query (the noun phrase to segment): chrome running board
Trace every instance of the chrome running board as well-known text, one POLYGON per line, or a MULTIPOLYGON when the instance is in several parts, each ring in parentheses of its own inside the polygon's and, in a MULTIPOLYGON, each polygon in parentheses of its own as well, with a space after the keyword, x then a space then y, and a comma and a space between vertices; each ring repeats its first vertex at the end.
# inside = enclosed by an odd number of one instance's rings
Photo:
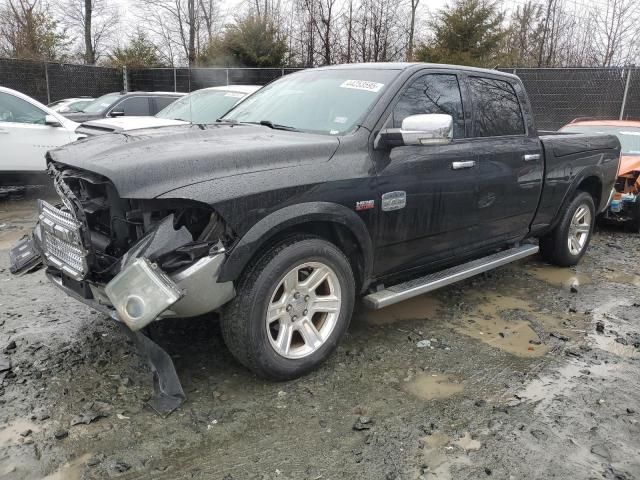
POLYGON ((526 244, 500 252, 415 279, 369 294, 364 297, 365 305, 376 310, 437 289, 450 284, 460 281, 526 257, 536 254, 540 250, 537 245, 526 244))

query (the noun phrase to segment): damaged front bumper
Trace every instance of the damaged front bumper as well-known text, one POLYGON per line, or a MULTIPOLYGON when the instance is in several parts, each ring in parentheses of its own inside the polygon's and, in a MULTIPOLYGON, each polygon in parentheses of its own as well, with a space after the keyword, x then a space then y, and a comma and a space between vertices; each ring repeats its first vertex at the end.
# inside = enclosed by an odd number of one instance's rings
MULTIPOLYGON (((82 252, 74 243, 67 247, 65 242, 69 243, 77 240, 79 236, 65 218, 59 225, 50 213, 52 206, 42 203, 40 219, 33 232, 30 242, 22 242, 20 250, 10 257, 33 267, 33 262, 25 262, 28 248, 32 248, 32 256, 40 256, 47 268, 47 277, 68 295, 125 324, 133 331, 143 328, 155 320, 174 317, 179 318, 199 316, 216 310, 235 296, 233 282, 218 282, 219 272, 227 256, 221 244, 213 246, 207 256, 197 259, 194 263, 169 274, 162 271, 152 259, 182 245, 188 240, 182 230, 174 230, 172 215, 162 221, 154 230, 143 237, 121 258, 120 272, 105 285, 85 279, 81 270, 86 264, 79 256, 82 252)), ((18 274, 19 266, 16 262, 11 268, 18 274)))
POLYGON ((164 255, 184 246, 194 239, 185 228, 175 229, 173 214, 166 217, 144 235, 113 265, 117 272, 108 282, 95 281, 101 275, 91 275, 90 249, 84 223, 65 210, 41 201, 39 219, 30 238, 19 241, 10 252, 11 272, 17 274, 33 271, 43 264, 47 267, 46 274, 52 283, 69 296, 118 321, 141 354, 146 357, 153 375, 154 394, 147 403, 153 410, 165 417, 184 402, 185 395, 171 358, 163 349, 139 330, 156 320, 169 317, 192 317, 208 313, 217 309, 235 296, 233 282, 218 282, 218 275, 227 255, 221 242, 205 248, 194 260, 174 269, 169 273, 162 270, 156 261, 164 255))

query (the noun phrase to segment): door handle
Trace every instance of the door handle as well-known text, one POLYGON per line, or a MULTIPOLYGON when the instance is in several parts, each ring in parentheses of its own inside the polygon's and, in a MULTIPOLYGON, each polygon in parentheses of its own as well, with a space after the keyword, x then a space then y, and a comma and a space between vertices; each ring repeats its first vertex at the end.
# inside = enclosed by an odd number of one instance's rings
POLYGON ((9 134, 9 131, 4 129, 1 129, 0 127, 0 134, 9 134))
POLYGON ((538 160, 541 158, 540 154, 525 154, 523 157, 523 158, 525 162, 530 161, 538 160))
POLYGON ((451 163, 452 170, 456 170, 472 168, 475 166, 476 162, 473 160, 469 161, 455 161, 451 163))

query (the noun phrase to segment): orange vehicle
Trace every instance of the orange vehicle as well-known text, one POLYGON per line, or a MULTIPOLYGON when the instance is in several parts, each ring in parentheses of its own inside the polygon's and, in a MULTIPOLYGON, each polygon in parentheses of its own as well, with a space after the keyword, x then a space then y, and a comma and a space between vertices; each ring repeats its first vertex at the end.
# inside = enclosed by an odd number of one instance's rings
POLYGON ((574 120, 559 130, 563 132, 572 132, 608 134, 613 134, 617 136, 621 145, 621 157, 617 180, 615 186, 615 191, 609 207, 603 214, 605 218, 625 223, 635 231, 640 231, 640 120, 605 120, 588 118, 580 119, 574 120))

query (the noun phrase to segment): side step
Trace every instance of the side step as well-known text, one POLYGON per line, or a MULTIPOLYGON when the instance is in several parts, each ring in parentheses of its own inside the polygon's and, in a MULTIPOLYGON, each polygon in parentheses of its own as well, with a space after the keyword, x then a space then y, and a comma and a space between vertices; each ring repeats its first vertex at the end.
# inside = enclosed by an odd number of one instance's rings
POLYGON ((365 305, 374 309, 379 309, 437 289, 442 287, 493 269, 537 253, 540 248, 536 245, 528 244, 506 250, 434 273, 399 284, 390 287, 364 296, 365 305))

